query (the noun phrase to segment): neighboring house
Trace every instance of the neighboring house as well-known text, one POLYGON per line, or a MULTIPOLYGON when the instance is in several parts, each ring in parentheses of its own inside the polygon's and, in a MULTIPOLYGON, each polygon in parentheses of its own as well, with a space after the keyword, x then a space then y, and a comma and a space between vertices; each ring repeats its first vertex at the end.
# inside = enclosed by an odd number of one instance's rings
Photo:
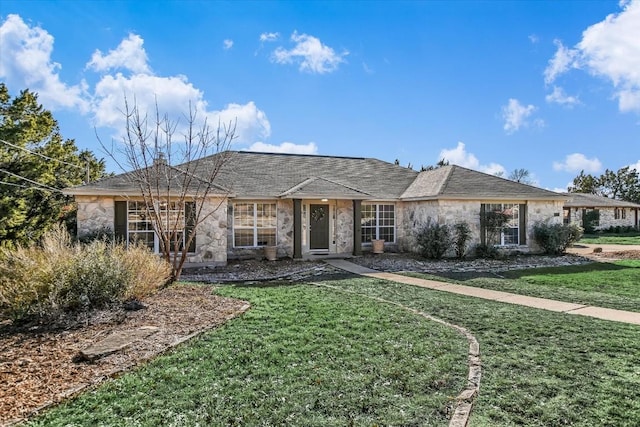
POLYGON ((591 218, 591 226, 596 230, 605 230, 618 227, 623 228, 629 227, 638 228, 639 224, 639 215, 640 205, 633 203, 590 194, 580 193, 563 193, 568 199, 564 205, 563 214, 563 220, 565 224, 571 223, 575 223, 583 227, 585 219, 591 218))
MULTIPOLYGON (((189 262, 225 263, 227 259, 257 255, 263 246, 276 245, 279 257, 305 258, 316 255, 339 254, 357 254, 370 249, 372 239, 384 239, 386 250, 411 251, 416 249, 415 233, 428 223, 451 224, 463 221, 468 223, 472 232, 472 245, 483 243, 526 252, 538 250, 532 239, 532 226, 539 221, 562 222, 564 195, 457 166, 444 166, 434 170, 420 172, 372 158, 365 158, 244 152, 224 152, 228 158, 216 178, 216 193, 206 200, 189 201, 181 206, 170 199, 156 208, 169 215, 185 210, 187 219, 197 203, 204 203, 205 209, 217 211, 194 231, 185 223, 185 234, 196 232, 196 243, 190 248, 189 262), (481 214, 490 211, 505 212, 510 218, 508 226, 497 234, 494 241, 486 241, 489 234, 480 223, 481 214)), ((144 215, 145 205, 130 174, 122 174, 85 185, 66 189, 65 193, 75 196, 78 207, 78 234, 83 235, 105 227, 114 230, 116 235, 128 241, 142 239, 153 249, 158 250, 158 241, 144 215)), ((217 159, 212 156, 197 160, 196 172, 217 159)), ((167 167, 179 172, 181 166, 167 167)))

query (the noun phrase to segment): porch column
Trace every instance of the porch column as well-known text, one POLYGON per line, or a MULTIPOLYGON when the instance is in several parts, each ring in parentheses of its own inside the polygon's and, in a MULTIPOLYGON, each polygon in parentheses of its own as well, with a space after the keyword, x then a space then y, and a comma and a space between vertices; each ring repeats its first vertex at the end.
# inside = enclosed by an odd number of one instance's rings
POLYGON ((361 232, 361 200, 353 200, 353 240, 353 255, 356 256, 362 255, 361 232))
POLYGON ((301 199, 293 199, 294 208, 293 211, 293 230, 294 238, 293 259, 302 259, 302 244, 301 246, 302 238, 302 218, 301 199))

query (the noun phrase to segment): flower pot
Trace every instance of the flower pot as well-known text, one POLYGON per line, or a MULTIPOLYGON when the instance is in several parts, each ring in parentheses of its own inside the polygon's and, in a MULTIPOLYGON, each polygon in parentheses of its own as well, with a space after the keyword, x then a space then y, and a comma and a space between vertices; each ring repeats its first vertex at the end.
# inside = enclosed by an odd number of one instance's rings
POLYGON ((264 254, 265 258, 269 261, 275 261, 277 258, 277 247, 275 246, 265 246, 264 249, 264 254))
POLYGON ((384 252, 384 246, 385 240, 381 239, 375 239, 373 240, 372 241, 372 252, 375 254, 380 254, 384 252))

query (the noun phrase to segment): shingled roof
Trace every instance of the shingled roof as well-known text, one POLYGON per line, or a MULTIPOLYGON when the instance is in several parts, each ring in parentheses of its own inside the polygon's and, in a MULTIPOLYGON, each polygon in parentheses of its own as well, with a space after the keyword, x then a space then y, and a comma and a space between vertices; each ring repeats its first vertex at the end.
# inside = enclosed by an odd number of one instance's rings
MULTIPOLYGON (((398 165, 371 158, 228 151, 193 161, 187 165, 177 165, 171 169, 177 172, 188 170, 195 176, 202 177, 216 164, 221 165, 215 180, 216 191, 237 198, 251 199, 268 198, 318 198, 376 200, 425 200, 439 198, 510 200, 547 199, 567 198, 560 194, 457 166, 446 166, 430 171, 418 172, 398 165)), ((93 194, 131 195, 139 190, 131 172, 106 178, 90 184, 68 189, 64 193, 75 195, 93 194)))
MULTIPOLYGON (((195 176, 205 176, 207 171, 217 163, 223 164, 215 180, 216 185, 222 189, 226 189, 238 198, 294 198, 315 197, 322 198, 375 199, 379 200, 398 199, 419 173, 408 168, 371 158, 284 154, 232 151, 218 154, 193 161, 189 168, 195 176), (220 156, 226 156, 226 160, 220 163, 220 156)), ((105 194, 109 192, 118 195, 139 191, 129 172, 66 190, 66 194, 105 194)), ((183 165, 176 165, 177 170, 188 169, 183 165)))
POLYGON ((439 199, 483 199, 506 200, 520 200, 541 199, 550 200, 567 198, 558 193, 469 169, 455 165, 448 165, 432 170, 421 172, 415 180, 400 197, 404 200, 439 199))
POLYGON ((596 207, 603 208, 603 207, 610 208, 640 208, 640 204, 604 197, 592 194, 578 193, 563 193, 568 199, 564 205, 565 207, 576 208, 596 207))

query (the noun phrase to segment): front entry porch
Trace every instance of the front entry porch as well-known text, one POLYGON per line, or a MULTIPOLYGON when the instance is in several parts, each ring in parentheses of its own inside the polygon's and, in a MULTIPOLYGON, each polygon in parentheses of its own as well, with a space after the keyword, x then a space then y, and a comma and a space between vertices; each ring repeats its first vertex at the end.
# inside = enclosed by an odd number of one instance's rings
POLYGON ((293 199, 293 259, 318 259, 330 256, 360 255, 362 251, 361 236, 361 200, 323 199, 293 199))

